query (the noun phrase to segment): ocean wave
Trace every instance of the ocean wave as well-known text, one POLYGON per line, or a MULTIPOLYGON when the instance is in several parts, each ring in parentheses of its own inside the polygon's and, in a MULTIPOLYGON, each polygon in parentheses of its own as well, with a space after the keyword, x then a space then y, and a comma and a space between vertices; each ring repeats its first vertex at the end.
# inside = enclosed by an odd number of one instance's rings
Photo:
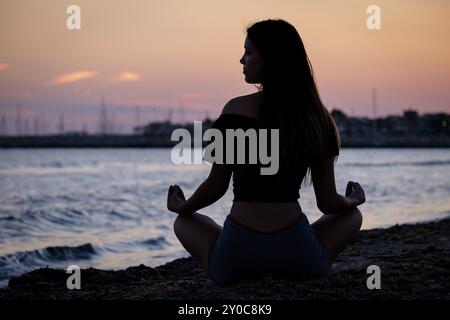
POLYGON ((16 261, 22 263, 33 263, 36 261, 40 261, 51 262, 86 259, 90 259, 93 255, 98 254, 92 244, 87 243, 82 245, 73 247, 67 246, 63 246, 47 247, 43 249, 39 249, 31 251, 26 251, 18 252, 2 256, 0 256, 0 267, 4 266, 9 261, 16 261))
POLYGON ((147 239, 142 241, 141 240, 141 244, 147 247, 156 248, 162 248, 167 246, 170 245, 168 241, 163 236, 159 236, 161 237, 147 239))
POLYGON ((62 263, 68 261, 76 261, 90 259, 98 253, 90 242, 79 246, 62 246, 48 247, 31 251, 23 251, 5 255, 0 257, 0 280, 28 271, 36 267, 40 267, 62 263))
POLYGON ((132 252, 138 247, 144 248, 146 250, 156 250, 163 249, 171 245, 170 244, 163 235, 158 237, 145 239, 133 240, 128 240, 110 243, 102 247, 101 250, 104 250, 108 252, 117 253, 132 252))
POLYGON ((6 216, 0 217, 0 221, 16 221, 23 222, 23 220, 17 217, 11 216, 13 215, 10 215, 6 216))

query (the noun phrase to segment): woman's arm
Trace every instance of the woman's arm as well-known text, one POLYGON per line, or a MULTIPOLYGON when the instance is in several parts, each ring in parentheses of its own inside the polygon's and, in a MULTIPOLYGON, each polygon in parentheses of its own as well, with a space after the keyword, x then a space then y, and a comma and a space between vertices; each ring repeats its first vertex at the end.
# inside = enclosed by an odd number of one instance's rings
POLYGON ((213 164, 208 178, 199 186, 191 197, 179 208, 178 213, 181 215, 189 215, 199 210, 212 204, 221 198, 227 191, 231 177, 232 171, 231 167, 227 165, 217 164, 213 164))
POLYGON ((345 213, 357 206, 365 202, 365 196, 361 187, 358 183, 348 182, 345 197, 337 193, 335 184, 334 167, 333 157, 328 158, 325 158, 315 163, 311 168, 311 172, 316 198, 317 205, 320 211, 326 214, 340 214, 345 213))
MULTIPOLYGON (((189 215, 202 208, 209 206, 221 198, 227 191, 233 170, 231 165, 219 164, 213 163, 209 176, 196 190, 193 195, 177 208, 176 212, 182 215, 189 215)), ((233 113, 234 107, 235 109, 237 99, 235 98, 227 103, 222 110, 222 114, 227 113, 233 113)), ((214 128, 221 130, 225 134, 226 127, 222 124, 214 128)))

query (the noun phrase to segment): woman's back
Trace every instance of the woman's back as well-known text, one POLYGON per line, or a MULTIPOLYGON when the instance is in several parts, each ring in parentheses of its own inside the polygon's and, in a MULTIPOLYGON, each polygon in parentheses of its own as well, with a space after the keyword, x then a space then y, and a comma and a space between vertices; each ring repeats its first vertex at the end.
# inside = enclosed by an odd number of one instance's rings
MULTIPOLYGON (((283 228, 298 220, 300 215, 302 215, 302 209, 296 199, 284 202, 276 201, 261 201, 260 195, 257 199, 251 199, 251 195, 257 195, 260 188, 254 181, 245 181, 247 188, 254 185, 254 190, 237 190, 238 194, 244 194, 241 199, 234 199, 230 213, 230 217, 241 225, 252 230, 262 232, 272 232, 283 228)), ((250 117, 256 120, 258 116, 258 109, 262 99, 262 91, 256 93, 232 99, 230 103, 224 108, 223 115, 238 115, 250 117)), ((238 173, 242 179, 247 179, 250 177, 242 177, 245 173, 245 167, 238 173)))

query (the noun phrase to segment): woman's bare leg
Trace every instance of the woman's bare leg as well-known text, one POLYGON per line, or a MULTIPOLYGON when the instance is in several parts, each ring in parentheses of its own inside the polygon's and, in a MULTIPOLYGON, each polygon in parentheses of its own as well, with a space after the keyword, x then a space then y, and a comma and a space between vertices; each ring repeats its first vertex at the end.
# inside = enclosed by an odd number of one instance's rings
POLYGON ((177 237, 183 246, 191 255, 196 261, 200 263, 203 269, 207 272, 208 262, 208 253, 214 242, 220 234, 222 227, 209 217, 195 212, 193 215, 187 216, 179 216, 175 219, 174 226, 174 230, 177 237))
POLYGON ((328 271, 331 267, 332 263, 338 255, 350 242, 357 234, 361 227, 362 223, 362 214, 358 208, 355 208, 345 214, 325 215, 320 218, 311 225, 316 235, 324 248, 328 258, 328 271))

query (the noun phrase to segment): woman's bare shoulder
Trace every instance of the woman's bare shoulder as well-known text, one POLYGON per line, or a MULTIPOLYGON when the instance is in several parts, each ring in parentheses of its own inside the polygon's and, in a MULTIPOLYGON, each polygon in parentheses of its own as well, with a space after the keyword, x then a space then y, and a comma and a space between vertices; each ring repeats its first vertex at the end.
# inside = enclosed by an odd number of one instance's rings
POLYGON ((240 96, 233 98, 226 103, 222 111, 222 114, 241 114, 249 116, 256 116, 259 104, 262 96, 261 92, 257 92, 248 95, 240 96))

